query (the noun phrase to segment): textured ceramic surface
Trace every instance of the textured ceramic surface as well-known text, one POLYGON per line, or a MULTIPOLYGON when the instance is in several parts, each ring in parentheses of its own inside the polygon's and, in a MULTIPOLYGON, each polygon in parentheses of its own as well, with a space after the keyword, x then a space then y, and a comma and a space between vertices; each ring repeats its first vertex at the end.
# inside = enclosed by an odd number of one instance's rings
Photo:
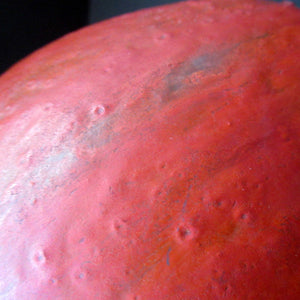
POLYGON ((10 300, 87 299, 113 300, 252 299, 299 299, 299 232, 299 85, 300 71, 299 52, 300 12, 293 5, 258 1, 190 1, 142 11, 97 24, 66 36, 38 51, 10 69, 0 80, 0 299, 10 300))

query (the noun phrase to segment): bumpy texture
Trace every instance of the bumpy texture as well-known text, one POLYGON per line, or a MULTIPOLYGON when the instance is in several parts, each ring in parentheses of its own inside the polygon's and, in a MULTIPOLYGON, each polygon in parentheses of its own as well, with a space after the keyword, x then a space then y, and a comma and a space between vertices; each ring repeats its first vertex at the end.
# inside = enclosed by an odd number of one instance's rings
POLYGON ((300 298, 299 144, 300 12, 293 5, 247 0, 190 1, 146 10, 112 19, 68 35, 40 50, 13 67, 0 77, 0 299, 11 300, 83 300, 133 300, 262 299, 295 300, 300 298))

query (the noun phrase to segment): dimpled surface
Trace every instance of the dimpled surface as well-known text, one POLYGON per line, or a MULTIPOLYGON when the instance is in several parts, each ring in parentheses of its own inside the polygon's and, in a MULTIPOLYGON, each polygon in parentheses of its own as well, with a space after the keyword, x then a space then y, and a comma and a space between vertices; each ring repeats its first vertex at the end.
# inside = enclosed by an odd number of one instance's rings
POLYGON ((10 69, 0 79, 0 300, 50 300, 55 299, 120 300, 279 299, 300 299, 299 228, 299 87, 300 69, 299 54, 300 11, 291 4, 244 0, 189 1, 128 14, 83 29, 68 35, 36 52, 10 69))

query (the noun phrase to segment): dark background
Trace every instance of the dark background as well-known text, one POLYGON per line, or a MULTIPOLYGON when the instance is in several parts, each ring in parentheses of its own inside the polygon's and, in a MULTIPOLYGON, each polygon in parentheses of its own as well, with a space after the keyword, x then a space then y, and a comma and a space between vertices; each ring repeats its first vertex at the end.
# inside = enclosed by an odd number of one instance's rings
MULTIPOLYGON (((179 0, 0 0, 0 74, 10 67, 11 65, 35 50, 67 33, 82 27, 111 17, 143 8, 175 2, 179 2, 179 0)), ((293 2, 300 6, 300 0, 293 0, 293 2)))

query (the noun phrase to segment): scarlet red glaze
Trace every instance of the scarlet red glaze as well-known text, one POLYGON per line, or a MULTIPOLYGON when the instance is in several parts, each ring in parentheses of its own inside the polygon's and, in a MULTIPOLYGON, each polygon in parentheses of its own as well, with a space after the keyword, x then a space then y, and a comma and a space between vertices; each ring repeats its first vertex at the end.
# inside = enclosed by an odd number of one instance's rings
POLYGON ((193 1, 155 8, 119 17, 72 33, 38 51, 10 69, 0 78, 0 210, 0 299, 11 300, 83 300, 126 300, 269 299, 300 299, 299 227, 299 178, 300 12, 293 5, 258 1, 216 1, 193 1))

